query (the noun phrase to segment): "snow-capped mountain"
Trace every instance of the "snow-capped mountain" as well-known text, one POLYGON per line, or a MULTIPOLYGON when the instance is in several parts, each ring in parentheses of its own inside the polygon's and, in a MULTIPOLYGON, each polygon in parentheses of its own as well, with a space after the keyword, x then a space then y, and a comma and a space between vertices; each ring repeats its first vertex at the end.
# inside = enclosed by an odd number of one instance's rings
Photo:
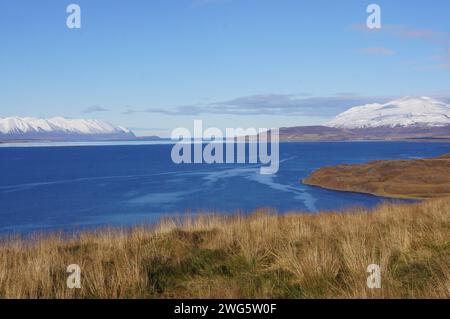
POLYGON ((429 97, 406 97, 383 104, 376 103, 353 107, 345 112, 340 114, 331 121, 325 124, 326 126, 347 129, 358 129, 388 127, 388 128, 437 127, 450 126, 450 105, 429 97))
POLYGON ((0 118, 0 139, 48 139, 65 140, 84 139, 88 140, 109 139, 122 139, 135 137, 131 131, 123 127, 113 125, 104 121, 89 119, 71 119, 60 117, 56 117, 48 119, 42 119, 30 117, 8 117, 6 118, 0 118))

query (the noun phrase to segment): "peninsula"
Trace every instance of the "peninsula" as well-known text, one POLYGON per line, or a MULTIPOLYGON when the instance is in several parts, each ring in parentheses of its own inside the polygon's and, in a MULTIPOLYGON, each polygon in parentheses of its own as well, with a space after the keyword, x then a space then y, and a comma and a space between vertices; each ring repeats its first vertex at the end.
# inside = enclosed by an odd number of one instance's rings
POLYGON ((429 198, 450 196, 450 153, 436 158, 408 160, 383 160, 375 161, 363 164, 349 165, 341 165, 330 167, 324 167, 319 169, 303 180, 303 184, 321 187, 333 190, 364 193, 387 197, 398 198, 424 199, 429 198))

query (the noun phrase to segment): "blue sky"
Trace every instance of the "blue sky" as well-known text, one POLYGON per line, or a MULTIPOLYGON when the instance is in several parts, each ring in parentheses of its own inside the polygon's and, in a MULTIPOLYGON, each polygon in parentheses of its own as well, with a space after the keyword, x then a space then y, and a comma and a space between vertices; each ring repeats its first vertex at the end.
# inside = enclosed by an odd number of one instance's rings
POLYGON ((167 135, 177 126, 192 127, 193 119, 203 119, 206 126, 224 127, 270 127, 321 124, 349 107, 362 103, 385 100, 403 95, 430 95, 445 99, 450 98, 450 2, 446 0, 423 1, 295 0, 76 0, 69 1, 54 0, 0 0, 0 116, 73 117, 96 118, 127 126, 140 135, 151 134, 167 135), (371 2, 381 6, 382 30, 369 31, 365 26, 368 14, 365 9, 371 2), (68 29, 66 25, 66 8, 71 2, 81 6, 81 29, 68 29))

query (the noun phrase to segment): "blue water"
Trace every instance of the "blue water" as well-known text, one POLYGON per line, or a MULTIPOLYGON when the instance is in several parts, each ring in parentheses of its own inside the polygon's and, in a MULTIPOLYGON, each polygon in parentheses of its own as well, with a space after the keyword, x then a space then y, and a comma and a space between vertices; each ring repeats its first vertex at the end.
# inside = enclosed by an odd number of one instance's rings
POLYGON ((450 152, 450 143, 389 142, 307 142, 303 143, 281 143, 280 148, 280 171, 275 175, 260 175, 258 165, 244 164, 222 164, 218 165, 196 164, 177 165, 172 163, 170 156, 172 145, 167 144, 147 145, 123 145, 48 147, 0 147, 0 233, 5 234, 60 230, 69 231, 108 225, 123 226, 154 222, 163 216, 202 212, 233 213, 237 211, 247 213, 260 207, 272 207, 280 212, 297 211, 339 210, 353 206, 373 207, 386 199, 368 195, 338 192, 303 185, 299 182, 312 171, 323 166, 345 163, 357 163, 380 159, 406 159, 436 156, 450 152))

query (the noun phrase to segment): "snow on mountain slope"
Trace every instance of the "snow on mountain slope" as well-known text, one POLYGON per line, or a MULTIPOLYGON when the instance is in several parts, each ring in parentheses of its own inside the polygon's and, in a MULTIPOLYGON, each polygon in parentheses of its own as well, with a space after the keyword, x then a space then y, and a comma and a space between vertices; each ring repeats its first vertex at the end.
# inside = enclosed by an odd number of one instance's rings
POLYGON ((331 121, 324 125, 337 128, 355 129, 360 128, 391 127, 437 127, 450 125, 450 105, 428 97, 421 97, 417 98, 409 97, 406 97, 383 104, 370 104, 354 107, 340 114, 331 121))
POLYGON ((103 121, 90 119, 69 119, 61 117, 56 117, 48 119, 43 119, 28 117, 21 118, 19 117, 9 117, 7 118, 0 118, 0 136, 12 138, 51 138, 55 137, 59 139, 64 139, 64 137, 81 137, 86 136, 97 137, 129 137, 134 135, 131 131, 120 126, 116 126, 103 121))

